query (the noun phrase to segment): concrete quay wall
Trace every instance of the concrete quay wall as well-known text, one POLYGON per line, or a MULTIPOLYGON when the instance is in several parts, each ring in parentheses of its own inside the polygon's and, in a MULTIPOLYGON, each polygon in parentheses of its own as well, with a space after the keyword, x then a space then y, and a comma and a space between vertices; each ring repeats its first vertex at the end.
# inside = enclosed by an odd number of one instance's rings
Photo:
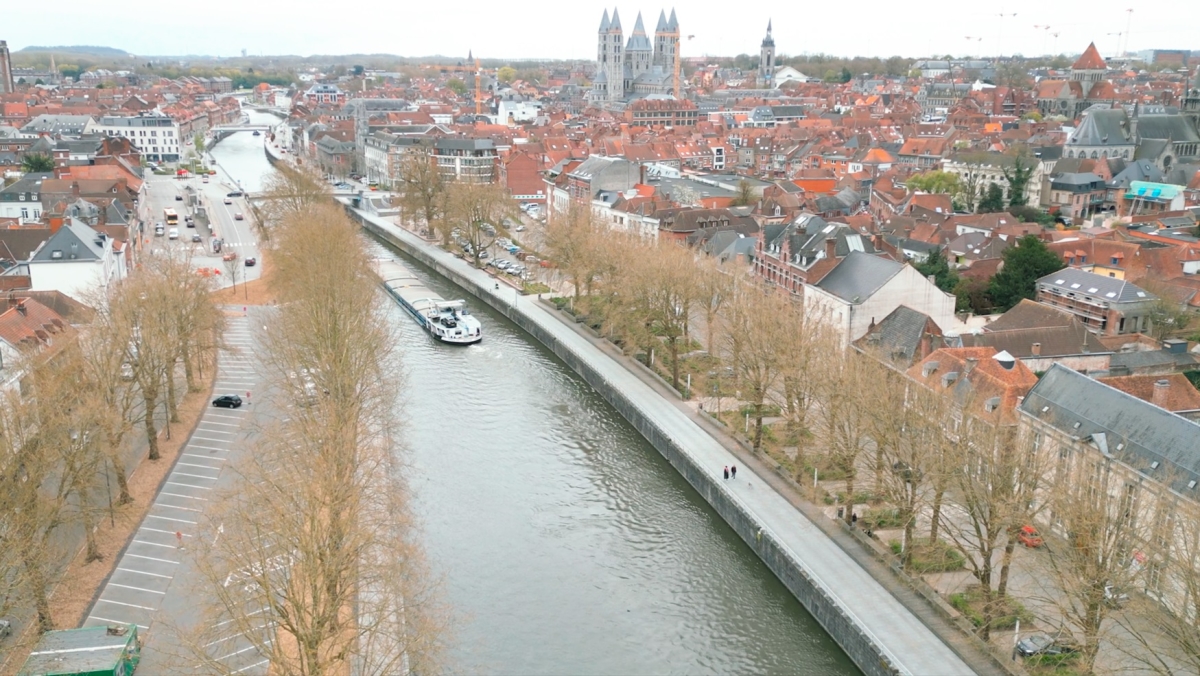
MULTIPOLYGON (((717 479, 721 458, 703 458, 695 438, 683 439, 677 424, 663 417, 677 416, 713 445, 720 445, 656 393, 642 385, 642 391, 605 367, 615 367, 630 378, 634 377, 531 299, 518 299, 513 289, 504 285, 497 292, 488 274, 466 267, 457 259, 398 227, 347 207, 348 213, 368 231, 436 271, 511 320, 553 352, 622 414, 672 465, 755 552, 862 670, 870 676, 901 674, 969 674, 974 672, 926 627, 802 515, 791 508, 766 516, 717 479), (822 577, 797 553, 796 544, 806 547, 815 536, 826 549, 822 577), (835 571, 847 571, 849 566, 867 578, 877 589, 863 589, 865 580, 837 579, 838 593, 823 578, 835 571), (782 519, 792 519, 809 527, 799 540, 794 533, 776 534, 782 519), (846 583, 856 586, 856 599, 847 600, 846 583), (880 637, 890 629, 899 629, 893 636, 880 637), (896 622, 888 622, 888 613, 899 616, 896 622), (649 392, 657 403, 644 395, 649 392)), ((762 488, 752 501, 770 491, 765 482, 758 482, 762 488)))

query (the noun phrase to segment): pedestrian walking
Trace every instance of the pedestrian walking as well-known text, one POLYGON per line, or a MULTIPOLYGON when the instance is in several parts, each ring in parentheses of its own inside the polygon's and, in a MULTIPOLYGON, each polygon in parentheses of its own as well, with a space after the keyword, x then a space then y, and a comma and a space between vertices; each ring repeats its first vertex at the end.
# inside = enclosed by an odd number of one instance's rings
POLYGON ((183 535, 180 531, 176 531, 175 535, 176 535, 179 550, 184 548, 183 535))
POLYGON ((730 470, 731 478, 737 479, 736 478, 736 474, 737 470, 736 465, 732 465, 730 470))
POLYGON ((852 518, 851 520, 852 524, 852 528, 856 526, 858 519, 857 513, 852 513, 852 518))
POLYGON ((730 474, 729 467, 725 466, 723 470, 724 478, 724 479, 728 480, 730 478, 730 474))

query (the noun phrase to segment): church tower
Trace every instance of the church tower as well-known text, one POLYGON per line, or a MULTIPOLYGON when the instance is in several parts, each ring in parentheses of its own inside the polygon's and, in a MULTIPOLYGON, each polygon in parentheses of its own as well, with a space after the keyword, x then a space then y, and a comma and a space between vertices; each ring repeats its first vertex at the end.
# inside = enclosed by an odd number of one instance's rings
POLYGON ((618 11, 615 7, 606 35, 606 47, 604 68, 608 83, 608 100, 612 102, 620 101, 625 96, 624 85, 624 69, 625 61, 623 49, 623 31, 620 21, 618 11))
POLYGON ((770 88, 774 87, 774 75, 776 67, 775 56, 775 45, 772 35, 772 24, 769 19, 766 35, 761 45, 758 79, 760 88, 770 88))
POLYGON ((625 92, 633 92, 633 82, 641 75, 650 71, 653 58, 653 47, 645 31, 640 11, 636 20, 634 29, 626 46, 625 55, 628 66, 626 77, 625 92))
POLYGON ((1093 42, 1088 47, 1076 62, 1071 66, 1071 80, 1080 82, 1084 98, 1086 99, 1094 85, 1103 80, 1107 70, 1107 64, 1100 55, 1093 42))
POLYGON ((0 39, 0 93, 15 93, 15 86, 11 66, 11 58, 8 46, 6 41, 0 39))
POLYGON ((1195 68, 1193 75, 1192 81, 1185 93, 1183 101, 1183 113, 1192 123, 1194 128, 1200 133, 1200 63, 1195 68))

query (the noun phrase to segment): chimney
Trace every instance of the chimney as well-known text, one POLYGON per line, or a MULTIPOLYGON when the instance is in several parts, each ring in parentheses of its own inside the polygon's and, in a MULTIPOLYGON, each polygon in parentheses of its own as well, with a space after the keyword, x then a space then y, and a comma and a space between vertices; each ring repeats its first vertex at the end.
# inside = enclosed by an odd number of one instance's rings
POLYGON ((978 364, 978 359, 973 357, 969 357, 964 361, 966 362, 963 369, 963 377, 965 377, 971 373, 978 364))
POLYGON ((1041 356, 1041 342, 1034 342, 1031 347, 1031 352, 1033 356, 1041 356))
POLYGON ((81 195, 81 190, 78 181, 73 181, 71 185, 71 192, 72 196, 77 198, 81 195))
POLYGON ((57 216, 49 216, 47 219, 50 227, 50 231, 52 235, 58 232, 64 224, 64 217, 60 215, 57 216))
POLYGON ((1170 381, 1166 379, 1161 379, 1154 382, 1151 403, 1156 406, 1168 410, 1168 401, 1170 390, 1170 381))
MULTIPOLYGON (((19 301, 16 307, 17 312, 23 316, 27 316, 27 309, 23 300, 19 301)), ((1157 394, 1157 385, 1156 387, 1156 396, 1157 394)), ((1164 380, 1160 382, 1165 382, 1164 380)))
POLYGON ((922 339, 922 348, 920 357, 923 359, 933 352, 933 333, 926 332, 922 339))
POLYGON ((825 239, 825 257, 831 260, 836 257, 836 239, 831 237, 825 239))

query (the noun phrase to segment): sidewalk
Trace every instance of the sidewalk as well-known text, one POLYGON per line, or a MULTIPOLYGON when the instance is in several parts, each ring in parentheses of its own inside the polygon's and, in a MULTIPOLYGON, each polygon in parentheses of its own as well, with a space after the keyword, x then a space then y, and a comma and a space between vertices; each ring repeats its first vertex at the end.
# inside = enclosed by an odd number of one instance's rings
MULTIPOLYGON (((552 338, 560 350, 568 352, 635 406, 653 429, 641 431, 667 437, 697 467, 712 468, 713 476, 719 476, 721 467, 732 464, 744 465, 736 481, 714 483, 721 500, 732 503, 762 526, 758 536, 772 539, 816 584, 876 645, 881 646, 891 664, 902 672, 922 675, 975 673, 926 622, 897 599, 904 594, 884 586, 876 572, 850 555, 814 523, 828 519, 797 518, 796 504, 779 492, 770 472, 756 463, 749 464, 734 450, 719 441, 693 417, 695 413, 672 396, 666 399, 655 387, 624 367, 600 342, 563 323, 556 314, 534 299, 520 296, 514 289, 503 287, 496 291, 494 278, 441 250, 431 247, 416 236, 386 220, 359 214, 407 245, 424 253, 437 265, 452 271, 475 288, 469 290, 491 301, 512 316, 552 338)), ((989 661, 978 661, 979 673, 988 673, 989 661)))

